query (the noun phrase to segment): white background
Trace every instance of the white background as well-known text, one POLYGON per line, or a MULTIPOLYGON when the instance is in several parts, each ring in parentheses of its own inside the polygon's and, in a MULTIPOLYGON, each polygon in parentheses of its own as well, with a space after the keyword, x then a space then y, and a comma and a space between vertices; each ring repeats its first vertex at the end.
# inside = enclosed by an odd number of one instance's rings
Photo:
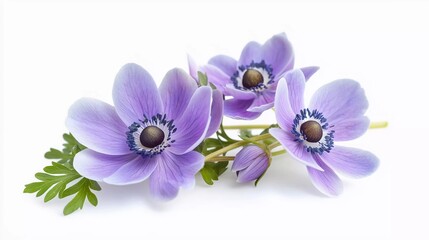
MULTIPOLYGON (((78 1, 63 2, 49 1, 4 1, 3 6, 3 59, 1 85, 1 118, 2 156, 0 162, 0 239, 119 239, 155 239, 169 237, 176 239, 186 236, 190 239, 270 238, 275 239, 403 239, 427 239, 428 197, 428 106, 429 5, 422 1, 381 1, 339 2, 297 1, 288 3, 281 1, 217 1, 213 3, 190 2, 78 1), (360 180, 344 179, 345 191, 339 198, 324 198, 311 184, 303 166, 284 156, 274 159, 272 167, 256 189, 252 184, 237 185, 233 173, 228 171, 213 187, 205 185, 198 175, 195 189, 181 191, 175 200, 168 202, 157 202, 150 197, 146 183, 122 187, 102 185, 98 208, 86 205, 83 210, 66 217, 62 216, 62 209, 66 202, 57 200, 45 204, 41 198, 22 193, 24 185, 35 180, 33 174, 49 163, 42 155, 50 147, 61 148, 61 134, 66 131, 64 121, 69 106, 80 97, 94 97, 111 103, 111 90, 115 74, 124 63, 135 62, 147 69, 159 83, 166 72, 174 67, 187 68, 186 53, 193 55, 198 62, 204 63, 212 56, 222 53, 238 58, 243 46, 252 39, 261 42, 280 32, 286 32, 295 49, 297 66, 319 65, 321 69, 307 85, 307 96, 327 82, 340 78, 352 78, 358 80, 366 90, 370 103, 368 115, 373 121, 388 120, 390 124, 387 129, 370 131, 359 140, 342 144, 366 149, 375 153, 381 160, 380 168, 373 176, 360 180)), ((269 111, 255 123, 272 123, 274 114, 269 111)), ((240 123, 226 119, 227 123, 240 123)))

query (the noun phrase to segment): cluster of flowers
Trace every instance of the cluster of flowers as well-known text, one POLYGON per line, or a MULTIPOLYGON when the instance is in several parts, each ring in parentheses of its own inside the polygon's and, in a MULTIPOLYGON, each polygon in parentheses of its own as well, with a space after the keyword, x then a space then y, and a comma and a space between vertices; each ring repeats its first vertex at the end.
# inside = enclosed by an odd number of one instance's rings
MULTIPOLYGON (((223 116, 245 120, 256 119, 264 111, 274 107, 277 125, 269 129, 268 134, 276 146, 282 145, 292 157, 304 164, 315 187, 325 194, 331 196, 341 194, 343 184, 336 173, 352 177, 362 177, 370 175, 377 169, 379 161, 376 156, 367 151, 334 145, 334 142, 355 139, 366 132, 370 123, 365 114, 368 104, 364 91, 357 81, 346 79, 336 80, 322 87, 315 92, 308 106, 304 106, 304 91, 307 80, 317 71, 319 67, 294 68, 294 53, 286 35, 282 33, 274 36, 262 44, 250 42, 245 46, 238 60, 221 54, 211 58, 206 65, 199 66, 189 57, 189 74, 180 68, 168 71, 158 88, 148 71, 136 64, 130 63, 122 67, 116 77, 113 88, 113 106, 95 99, 86 98, 78 100, 69 109, 66 125, 75 138, 88 148, 76 154, 73 164, 75 169, 84 177, 109 184, 122 185, 137 183, 149 179, 151 194, 164 200, 174 198, 181 187, 193 185, 196 173, 204 166, 205 156, 196 150, 197 146, 219 129, 223 116), (198 76, 199 72, 206 74, 209 84, 202 84, 198 76)), ((236 155, 231 168, 236 172, 238 182, 247 182, 259 179, 268 168, 271 158, 271 149, 257 143, 250 143, 242 148, 236 155)))

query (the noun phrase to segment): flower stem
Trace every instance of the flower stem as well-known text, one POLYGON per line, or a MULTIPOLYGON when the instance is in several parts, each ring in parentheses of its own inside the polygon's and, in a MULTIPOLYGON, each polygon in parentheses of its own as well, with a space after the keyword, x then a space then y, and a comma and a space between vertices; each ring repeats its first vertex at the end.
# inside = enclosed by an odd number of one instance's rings
POLYGON ((266 134, 264 134, 252 137, 229 145, 210 154, 209 154, 205 157, 205 161, 212 161, 211 159, 229 151, 234 149, 245 145, 249 143, 249 142, 253 142, 262 140, 272 138, 272 135, 268 133, 266 134))
POLYGON ((270 150, 271 151, 273 149, 281 145, 281 143, 277 141, 275 141, 275 142, 271 144, 267 147, 269 151, 270 150))
POLYGON ((385 128, 388 126, 388 122, 386 121, 382 121, 378 122, 371 122, 370 125, 369 129, 385 128))
MULTIPOLYGON (((218 157, 213 157, 205 161, 208 162, 218 162, 227 161, 231 161, 235 160, 235 157, 233 156, 216 156, 218 157)), ((271 156, 276 156, 284 154, 287 152, 284 148, 283 150, 276 151, 271 153, 271 156)))
POLYGON ((206 162, 214 162, 227 161, 231 161, 235 159, 235 157, 233 156, 216 156, 218 157, 213 157, 210 159, 206 160, 206 162))
POLYGON ((274 156, 272 157, 284 154, 287 152, 284 148, 283 150, 275 151, 277 152, 272 152, 272 156, 274 156))
POLYGON ((236 125, 224 126, 224 129, 231 129, 229 130, 236 129, 240 130, 245 129, 265 129, 271 126, 272 125, 260 124, 255 124, 253 125, 236 125))

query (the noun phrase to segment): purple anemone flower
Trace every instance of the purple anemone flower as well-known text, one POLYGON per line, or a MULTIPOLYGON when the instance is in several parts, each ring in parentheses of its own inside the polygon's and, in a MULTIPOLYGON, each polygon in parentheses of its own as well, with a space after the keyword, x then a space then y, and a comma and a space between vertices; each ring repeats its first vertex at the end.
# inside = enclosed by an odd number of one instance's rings
POLYGON ((356 81, 345 79, 334 81, 318 89, 312 97, 308 108, 304 106, 304 99, 305 77, 301 70, 294 70, 285 75, 286 80, 282 79, 278 85, 274 106, 276 111, 276 116, 280 129, 276 128, 269 131, 284 147, 292 156, 306 165, 310 177, 315 187, 328 196, 336 196, 342 192, 343 187, 337 173, 350 177, 358 178, 368 176, 376 170, 379 164, 378 158, 370 152, 359 149, 334 145, 334 141, 345 141, 357 138, 365 133, 369 126, 369 119, 364 115, 368 107, 368 103, 364 91, 356 81))
POLYGON ((269 158, 263 149, 257 146, 253 145, 248 145, 238 152, 232 165, 231 170, 237 172, 237 182, 243 183, 252 181, 256 180, 264 174, 267 169, 269 165, 269 158))
MULTIPOLYGON (((253 41, 248 43, 244 48, 238 61, 228 56, 222 55, 215 56, 209 60, 209 64, 202 67, 202 71, 206 73, 210 82, 211 82, 227 96, 233 97, 225 101, 224 112, 226 116, 237 119, 254 119, 261 115, 263 111, 273 107, 276 88, 278 81, 285 73, 293 68, 294 62, 294 55, 292 47, 285 34, 281 33, 273 36, 262 45, 253 41)), ((317 71, 319 67, 309 67, 302 69, 308 78, 317 71)))
POLYGON ((77 101, 70 107, 66 123, 68 128, 78 141, 88 147, 76 155, 74 161, 74 167, 83 177, 116 185, 123 185, 137 183, 149 178, 151 192, 157 197, 164 199, 170 199, 176 196, 180 187, 194 184, 194 176, 202 167, 204 163, 204 156, 193 150, 205 137, 210 121, 212 94, 210 87, 198 87, 194 80, 185 72, 179 69, 172 69, 166 74, 158 90, 150 74, 137 64, 127 64, 121 68, 116 77, 112 93, 113 97, 114 107, 96 99, 85 98, 77 101))
MULTIPOLYGON (((219 128, 222 122, 222 119, 224 110, 223 95, 218 89, 214 89, 213 91, 212 89, 212 102, 211 115, 211 119, 208 130, 205 137, 209 137, 215 133, 219 128)), ((199 83, 198 76, 198 68, 194 60, 188 55, 188 62, 189 72, 190 76, 194 79, 197 84, 199 83)))

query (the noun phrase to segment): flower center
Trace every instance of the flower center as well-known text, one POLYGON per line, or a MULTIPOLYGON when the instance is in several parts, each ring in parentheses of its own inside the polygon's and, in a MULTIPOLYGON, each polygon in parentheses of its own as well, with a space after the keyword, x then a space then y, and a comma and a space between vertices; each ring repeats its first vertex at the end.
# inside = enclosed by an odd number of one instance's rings
POLYGON ((159 145, 163 142, 165 135, 163 131, 159 128, 155 126, 147 126, 142 132, 140 136, 140 141, 142 145, 148 148, 153 148, 159 145))
POLYGON ((323 130, 321 126, 318 122, 311 120, 306 122, 305 122, 301 125, 300 130, 301 134, 303 135, 305 140, 312 143, 315 143, 320 141, 323 135, 323 130))
POLYGON ((258 86, 258 84, 262 83, 264 79, 262 75, 259 71, 252 69, 247 69, 243 76, 243 85, 244 87, 249 89, 258 86))
POLYGON ((143 120, 139 120, 135 122, 128 127, 129 131, 126 132, 127 136, 127 143, 131 151, 135 152, 137 154, 148 157, 152 157, 163 152, 167 148, 171 146, 171 144, 175 142, 174 138, 174 134, 177 130, 174 124, 173 120, 168 120, 166 115, 157 114, 149 118, 146 116, 144 116, 143 120))
POLYGON ((315 109, 313 111, 307 108, 301 110, 297 113, 292 125, 291 133, 295 135, 295 141, 301 143, 307 152, 311 152, 313 154, 323 154, 323 152, 329 152, 334 146, 334 135, 335 131, 332 129, 333 125, 329 125, 328 120, 324 117, 322 113, 315 109))
POLYGON ((275 77, 272 73, 273 71, 271 65, 266 64, 264 60, 260 62, 256 62, 252 61, 249 65, 243 65, 239 66, 237 70, 230 78, 235 88, 244 91, 251 91, 259 94, 269 87, 270 84, 274 83, 275 77))

